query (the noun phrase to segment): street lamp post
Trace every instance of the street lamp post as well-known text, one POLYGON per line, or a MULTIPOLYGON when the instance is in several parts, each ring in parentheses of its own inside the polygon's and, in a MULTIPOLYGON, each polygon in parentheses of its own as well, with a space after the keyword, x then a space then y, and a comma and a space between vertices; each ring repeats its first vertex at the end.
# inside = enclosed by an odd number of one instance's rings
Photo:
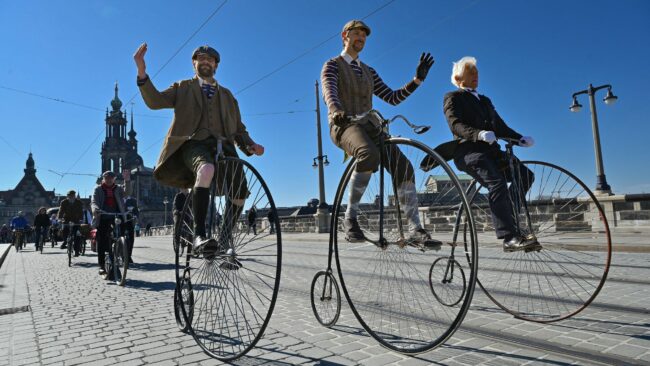
POLYGON ((164 226, 168 225, 167 224, 167 206, 169 202, 167 196, 165 196, 163 202, 165 208, 164 215, 164 226))
POLYGON ((607 88, 608 90, 606 97, 603 100, 606 104, 611 105, 619 98, 614 96, 611 90, 612 88, 610 84, 594 87, 590 83, 588 89, 587 89, 573 93, 573 103, 570 107, 570 112, 577 112, 581 110, 582 106, 577 100, 577 96, 583 94, 588 94, 590 101, 590 106, 594 144, 597 172, 597 181, 595 190, 597 194, 612 195, 611 188, 607 182, 604 170, 601 149, 600 139, 595 99, 595 94, 598 90, 607 88))
POLYGON ((327 160, 327 156, 322 154, 322 139, 321 132, 320 109, 319 86, 318 81, 315 82, 316 102, 316 118, 317 136, 318 156, 314 158, 313 168, 318 168, 319 176, 319 205, 315 216, 317 221, 318 229, 318 233, 324 233, 329 232, 329 222, 330 220, 329 207, 325 200, 324 169, 324 165, 329 165, 329 161, 327 160))

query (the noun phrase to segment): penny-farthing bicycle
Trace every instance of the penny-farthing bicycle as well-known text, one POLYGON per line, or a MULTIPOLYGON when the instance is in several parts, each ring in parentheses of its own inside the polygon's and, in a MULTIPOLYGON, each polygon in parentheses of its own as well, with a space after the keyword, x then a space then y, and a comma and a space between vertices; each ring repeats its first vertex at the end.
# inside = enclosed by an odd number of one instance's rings
POLYGON ((426 132, 429 127, 412 125, 402 115, 386 120, 375 110, 363 115, 353 117, 351 121, 361 121, 366 118, 377 127, 379 146, 381 157, 379 170, 373 174, 360 202, 357 219, 367 241, 361 243, 350 243, 345 240, 344 213, 348 201, 349 181, 355 165, 355 159, 350 161, 337 188, 332 216, 327 270, 317 273, 312 283, 311 294, 312 308, 317 319, 323 326, 334 326, 340 312, 339 288, 332 272, 332 257, 336 260, 341 287, 352 311, 365 330, 382 345, 397 352, 412 354, 424 352, 440 345, 454 333, 466 315, 473 296, 477 267, 477 249, 473 234, 473 222, 464 190, 453 171, 437 153, 418 141, 388 135, 388 125, 399 117, 418 134, 426 132), (445 207, 455 215, 460 205, 465 208, 461 222, 468 227, 468 241, 456 236, 453 230, 453 219, 442 217, 422 223, 434 239, 443 243, 438 251, 407 241, 407 221, 402 209, 406 200, 395 182, 411 182, 415 184, 420 207, 435 206, 445 207), (429 272, 433 263, 440 258, 447 258, 454 247, 464 253, 454 259, 462 266, 467 277, 461 300, 451 306, 441 303, 432 292, 429 283, 429 272), (449 188, 446 195, 439 195, 428 185, 432 173, 445 180, 449 188), (437 168, 426 172, 417 165, 426 158, 437 163, 437 168), (409 162, 407 169, 397 169, 396 161, 405 161, 409 162))
MULTIPOLYGON (((466 193, 470 200, 481 250, 481 273, 477 281, 488 297, 499 307, 517 318, 529 321, 545 323, 567 319, 585 309, 595 298, 605 283, 611 260, 611 238, 606 216, 596 197, 585 184, 570 172, 556 165, 539 161, 520 161, 525 169, 521 169, 513 150, 518 144, 518 140, 502 139, 506 144, 502 169, 509 184, 509 197, 515 222, 521 234, 538 242, 529 249, 513 252, 504 252, 501 240, 497 239, 491 217, 487 189, 474 180, 468 185, 466 193)), ((433 292, 448 297, 449 304, 458 300, 458 294, 462 293, 463 283, 455 279, 462 276, 462 266, 446 266, 454 259, 453 250, 449 257, 432 265, 430 279, 433 292), (445 293, 451 282, 462 289, 451 293, 445 293)), ((461 238, 471 230, 460 222, 464 208, 459 209, 455 230, 461 238)))
POLYGON ((256 344, 263 334, 272 314, 279 288, 281 268, 281 236, 279 222, 275 220, 276 231, 271 235, 269 227, 264 227, 254 235, 249 235, 243 224, 243 211, 255 206, 259 212, 273 211, 273 217, 278 217, 272 196, 260 174, 245 160, 225 156, 222 151, 222 143, 220 139, 215 154, 215 173, 210 189, 210 201, 206 223, 207 236, 218 241, 219 247, 215 253, 198 253, 192 247, 194 236, 194 224, 192 194, 188 194, 183 210, 175 228, 174 239, 174 248, 176 255, 176 287, 174 303, 179 328, 190 333, 201 348, 212 357, 225 361, 235 359, 245 354, 256 344), (246 197, 243 206, 240 198, 242 193, 246 197))

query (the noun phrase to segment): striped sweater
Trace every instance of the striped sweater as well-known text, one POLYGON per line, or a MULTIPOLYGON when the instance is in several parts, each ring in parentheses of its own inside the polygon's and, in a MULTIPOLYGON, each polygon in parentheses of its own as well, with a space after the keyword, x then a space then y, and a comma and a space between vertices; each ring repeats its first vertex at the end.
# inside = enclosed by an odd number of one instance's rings
MULTIPOLYGON (((321 81, 323 93, 323 97, 328 107, 330 113, 337 111, 344 111, 338 96, 338 84, 339 72, 336 58, 332 58, 324 64, 321 74, 321 81)), ((414 81, 411 81, 401 88, 397 90, 393 90, 387 86, 378 74, 372 67, 368 66, 373 78, 373 94, 392 105, 397 105, 406 99, 409 95, 413 93, 418 86, 414 81)), ((352 67, 358 74, 362 70, 356 65, 352 63, 352 67)))

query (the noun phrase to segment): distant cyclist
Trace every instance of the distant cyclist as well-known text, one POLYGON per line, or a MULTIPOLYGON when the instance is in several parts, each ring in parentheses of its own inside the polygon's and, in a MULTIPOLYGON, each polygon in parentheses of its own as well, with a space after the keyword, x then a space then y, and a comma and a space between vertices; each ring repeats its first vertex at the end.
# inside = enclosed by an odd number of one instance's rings
POLYGON ((19 211, 17 216, 12 219, 10 223, 10 227, 14 235, 13 240, 14 244, 17 237, 20 236, 24 244, 24 232, 28 224, 27 220, 25 219, 23 211, 19 211))
POLYGON ((81 200, 77 199, 75 190, 70 190, 67 194, 66 199, 61 201, 58 213, 58 219, 63 225, 63 241, 61 246, 61 250, 67 248, 67 241, 68 235, 72 235, 74 239, 74 244, 73 248, 75 253, 75 257, 79 255, 80 251, 81 237, 76 234, 83 219, 83 205, 81 200), (70 225, 73 224, 72 228, 72 232, 70 232, 70 225))
POLYGON ((101 215, 102 212, 113 213, 124 213, 125 209, 123 203, 124 192, 121 186, 115 184, 115 179, 116 175, 111 171, 107 171, 102 174, 102 182, 96 186, 92 198, 91 205, 93 216, 93 226, 97 228, 96 236, 99 272, 100 275, 106 275, 105 266, 105 253, 110 250, 110 239, 112 227, 115 217, 110 215, 101 215))
POLYGON ((46 207, 42 207, 38 209, 38 213, 35 217, 34 220, 35 240, 36 250, 39 250, 39 246, 41 237, 43 238, 43 243, 45 242, 50 224, 50 219, 46 212, 46 207))

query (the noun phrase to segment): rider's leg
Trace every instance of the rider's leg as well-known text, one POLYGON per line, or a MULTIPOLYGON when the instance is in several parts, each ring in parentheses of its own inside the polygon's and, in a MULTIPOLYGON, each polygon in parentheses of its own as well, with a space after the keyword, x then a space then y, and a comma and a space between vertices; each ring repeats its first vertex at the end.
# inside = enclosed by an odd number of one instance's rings
POLYGON ((68 225, 63 225, 62 234, 62 239, 63 237, 62 243, 60 248, 63 249, 67 248, 67 240, 70 228, 68 225))
POLYGON ((356 164, 349 183, 349 201, 345 216, 348 219, 356 220, 359 203, 369 183, 372 173, 378 169, 380 157, 380 154, 375 141, 369 135, 368 129, 374 134, 373 127, 355 124, 348 127, 344 130, 337 145, 344 150, 347 154, 356 158, 356 164))
POLYGON ((105 264, 105 257, 106 251, 108 251, 110 247, 110 240, 111 224, 113 220, 111 217, 105 217, 100 220, 99 226, 96 233, 96 247, 100 274, 104 274, 105 264))
POLYGON ((79 256, 81 249, 81 242, 82 238, 78 235, 79 231, 79 227, 75 226, 73 229, 73 241, 74 245, 73 247, 75 255, 75 256, 79 256))
MULTIPOLYGON (((239 219, 243 211, 246 199, 250 193, 248 190, 248 183, 244 173, 244 166, 234 161, 229 161, 221 166, 225 168, 218 172, 216 182, 217 187, 216 191, 227 196, 228 198, 224 209, 222 233, 225 238, 231 238, 236 228, 239 219)), ((228 143, 223 144, 223 154, 228 157, 238 158, 238 155, 233 144, 228 143)))
POLYGON ((488 189, 488 198, 492 219, 495 229, 497 238, 502 239, 508 239, 518 235, 518 230, 515 224, 507 185, 507 181, 503 171, 500 170, 497 162, 492 155, 486 152, 470 152, 454 160, 458 168, 466 172, 479 182, 480 184, 488 189))
POLYGON ((197 170, 195 184, 192 193, 192 207, 194 218, 194 226, 195 236, 204 237, 206 236, 205 224, 209 203, 209 189, 214 173, 214 164, 204 163, 197 170))

